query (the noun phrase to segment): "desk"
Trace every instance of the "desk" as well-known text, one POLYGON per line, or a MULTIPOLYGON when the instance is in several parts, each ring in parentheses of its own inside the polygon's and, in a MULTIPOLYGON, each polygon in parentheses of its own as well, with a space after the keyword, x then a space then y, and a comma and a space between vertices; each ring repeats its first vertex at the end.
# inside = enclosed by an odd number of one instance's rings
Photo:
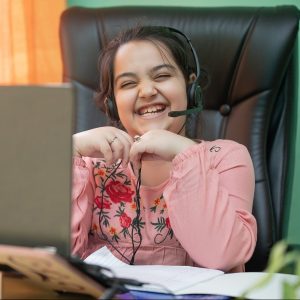
MULTIPOLYGON (((0 299, 88 299, 95 299, 86 295, 70 294, 59 294, 52 291, 46 290, 34 284, 24 277, 0 272, 0 299)), ((247 273, 237 273, 221 275, 213 279, 198 284, 183 291, 179 294, 185 293, 227 295, 228 296, 236 297, 242 294, 245 289, 264 276, 266 273, 249 272, 247 273)), ((282 299, 282 285, 283 281, 293 282, 298 279, 296 276, 284 274, 275 274, 269 284, 262 288, 254 290, 248 295, 249 299, 282 299)))
MULTIPOLYGON (((9 270, 1 269, 8 272, 0 271, 0 299, 85 299, 91 299, 91 297, 83 295, 92 295, 96 298, 100 297, 103 293, 105 288, 90 277, 86 275, 71 263, 55 253, 44 249, 9 246, 2 245, 0 248, 0 263, 5 266, 10 266, 9 270), (56 293, 55 290, 63 290, 70 293, 56 293), (19 270, 19 273, 11 271, 12 270, 19 270)), ((194 294, 204 294, 223 295, 235 297, 239 297, 249 288, 267 274, 263 273, 253 272, 224 274, 217 270, 192 268, 192 272, 188 266, 183 275, 181 266, 179 269, 174 266, 152 266, 128 266, 128 270, 124 273, 117 272, 117 269, 113 269, 118 276, 142 281, 143 282, 152 282, 155 286, 155 279, 159 274, 166 273, 167 276, 161 276, 159 283, 164 285, 167 289, 171 289, 171 283, 177 282, 177 288, 182 280, 176 281, 178 274, 188 279, 180 289, 173 289, 177 295, 194 294), (149 279, 142 276, 145 272, 149 279)), ((276 273, 272 275, 271 279, 266 286, 260 289, 251 290, 247 297, 253 299, 281 299, 283 294, 282 291, 282 286, 284 282, 295 283, 299 278, 294 275, 276 273)))

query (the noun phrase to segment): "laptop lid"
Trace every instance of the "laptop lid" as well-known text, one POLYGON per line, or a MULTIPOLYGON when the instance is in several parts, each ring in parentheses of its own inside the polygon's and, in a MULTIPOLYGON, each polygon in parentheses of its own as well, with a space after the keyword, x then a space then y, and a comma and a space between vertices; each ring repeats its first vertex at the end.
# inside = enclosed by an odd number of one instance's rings
POLYGON ((70 255, 70 220, 71 176, 73 118, 74 112, 73 93, 71 87, 67 85, 57 86, 0 86, 0 139, 1 143, 0 150, 0 244, 4 244, 35 247, 55 247, 60 254, 66 256, 70 255))

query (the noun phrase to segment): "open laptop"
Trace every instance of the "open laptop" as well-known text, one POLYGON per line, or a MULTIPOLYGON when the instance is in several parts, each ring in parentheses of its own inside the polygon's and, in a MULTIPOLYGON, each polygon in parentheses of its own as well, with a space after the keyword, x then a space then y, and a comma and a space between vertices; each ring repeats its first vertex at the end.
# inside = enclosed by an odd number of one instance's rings
POLYGON ((72 175, 72 136, 74 125, 74 114, 75 102, 72 88, 68 85, 46 86, 0 86, 0 259, 0 271, 8 267, 25 275, 36 283, 54 291, 59 291, 86 294, 99 298, 106 288, 116 285, 120 288, 121 281, 113 278, 112 273, 108 276, 102 272, 105 268, 84 263, 80 260, 71 256, 71 236, 70 232, 72 175))
POLYGON ((0 244, 36 247, 55 247, 60 255, 69 256, 70 252, 70 224, 72 139, 74 114, 74 100, 72 88, 68 85, 46 85, 44 86, 0 86, 0 220, 0 244))

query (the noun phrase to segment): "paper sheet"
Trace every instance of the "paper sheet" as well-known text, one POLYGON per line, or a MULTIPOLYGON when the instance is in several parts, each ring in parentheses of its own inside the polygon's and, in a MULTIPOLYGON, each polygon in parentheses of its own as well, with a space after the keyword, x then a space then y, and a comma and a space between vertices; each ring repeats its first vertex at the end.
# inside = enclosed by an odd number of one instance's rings
POLYGON ((111 253, 107 247, 103 247, 93 253, 85 259, 85 262, 110 268, 115 274, 118 277, 133 279, 143 282, 148 283, 147 285, 142 288, 131 287, 135 289, 147 291, 180 293, 180 291, 196 284, 216 277, 225 273, 221 271, 217 270, 184 266, 172 266, 150 265, 136 265, 132 266, 124 263, 118 259, 111 253))
MULTIPOLYGON (((208 294, 225 295, 235 297, 240 297, 247 289, 260 280, 268 273, 260 272, 245 272, 243 273, 231 273, 220 276, 208 281, 199 283, 181 291, 181 293, 194 294, 208 294)), ((299 276, 287 274, 274 273, 269 283, 264 286, 260 288, 254 289, 249 292, 246 297, 248 299, 283 299, 283 283, 286 282, 293 284, 299 280, 299 276)), ((298 289, 297 299, 300 299, 300 290, 298 289)))

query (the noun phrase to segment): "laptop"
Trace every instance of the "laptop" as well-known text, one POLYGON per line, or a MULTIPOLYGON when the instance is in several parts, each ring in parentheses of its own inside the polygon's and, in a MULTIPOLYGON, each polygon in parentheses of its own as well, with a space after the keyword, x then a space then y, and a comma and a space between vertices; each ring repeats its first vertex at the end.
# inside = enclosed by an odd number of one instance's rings
MULTIPOLYGON (((75 95, 70 85, 45 85, 43 86, 0 86, 0 260, 0 271, 7 271, 7 267, 24 275, 35 283, 53 291, 77 293, 90 295, 98 299, 106 289, 116 285, 120 287, 121 281, 116 279, 108 269, 84 263, 80 259, 71 256, 71 201, 72 179, 72 137, 74 126, 75 95)), ((4 298, 14 298, 15 294, 8 294, 4 298)))
POLYGON ((70 226, 72 136, 74 125, 74 102, 73 91, 70 85, 64 84, 62 85, 20 86, 0 86, 0 198, 0 244, 34 247, 54 247, 58 253, 66 257, 70 256, 70 226))

